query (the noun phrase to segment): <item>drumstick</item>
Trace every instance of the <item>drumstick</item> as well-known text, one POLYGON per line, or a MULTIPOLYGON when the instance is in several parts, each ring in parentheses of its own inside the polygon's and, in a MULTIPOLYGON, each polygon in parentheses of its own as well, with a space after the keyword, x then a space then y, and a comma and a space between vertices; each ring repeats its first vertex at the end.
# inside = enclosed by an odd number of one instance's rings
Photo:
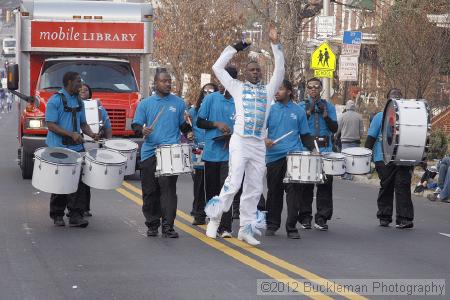
POLYGON ((83 142, 88 143, 95 143, 104 144, 105 142, 105 140, 101 139, 100 139, 96 141, 94 140, 86 140, 83 142))
POLYGON ((187 111, 185 109, 185 113, 187 114, 187 122, 192 128, 192 123, 189 115, 187 111))
POLYGON ((293 131, 289 131, 289 132, 285 134, 277 139, 273 141, 273 144, 277 144, 276 143, 290 135, 293 131))
POLYGON ((320 153, 320 151, 316 140, 314 140, 315 147, 318 153, 320 153))
POLYGON ((154 129, 153 128, 156 124, 158 120, 163 112, 165 108, 165 106, 161 108, 161 109, 156 116, 150 127, 150 129, 154 129))

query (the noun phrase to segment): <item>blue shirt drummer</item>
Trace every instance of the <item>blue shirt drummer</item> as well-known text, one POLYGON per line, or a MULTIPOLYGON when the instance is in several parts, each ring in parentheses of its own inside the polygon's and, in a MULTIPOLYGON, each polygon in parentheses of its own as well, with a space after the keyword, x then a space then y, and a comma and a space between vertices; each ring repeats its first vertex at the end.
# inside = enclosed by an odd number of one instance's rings
POLYGON ((149 127, 153 124, 153 132, 147 136, 141 148, 141 162, 155 155, 155 151, 158 146, 168 144, 180 144, 180 126, 185 122, 184 118, 185 104, 183 100, 177 96, 170 94, 162 98, 157 94, 155 94, 146 98, 139 103, 132 123, 149 127), (154 124, 153 123, 157 117, 159 113, 159 117, 154 124))
MULTIPOLYGON (((72 116, 70 112, 65 112, 63 100, 61 94, 63 94, 67 102, 67 106, 70 108, 76 108, 81 104, 81 110, 76 114, 77 124, 76 132, 80 134, 81 130, 80 127, 81 123, 86 123, 86 117, 83 102, 79 100, 77 94, 70 95, 64 88, 50 98, 47 104, 45 116, 45 121, 55 123, 64 130, 73 131, 72 116)), ((83 151, 83 144, 68 145, 64 145, 61 136, 49 130, 47 134, 46 143, 48 147, 64 147, 78 152, 83 151)))
MULTIPOLYGON (((213 122, 221 122, 226 123, 229 128, 233 128, 234 122, 235 108, 233 98, 227 99, 219 92, 214 92, 204 98, 198 113, 198 117, 213 122)), ((225 141, 215 141, 214 138, 224 134, 219 129, 216 128, 212 129, 205 130, 205 148, 204 148, 202 160, 207 161, 216 162, 229 161, 229 149, 225 145, 225 141)))
MULTIPOLYGON (((195 146, 202 149, 204 148, 205 138, 205 130, 197 127, 198 112, 195 106, 192 106, 188 111, 189 116, 191 117, 193 130, 194 138, 194 142, 195 146)), ((195 170, 196 169, 204 169, 204 165, 194 165, 195 170)), ((193 161, 197 161, 197 156, 198 154, 193 153, 192 156, 193 161)))
POLYGON ((325 105, 327 110, 328 116, 333 122, 337 122, 336 110, 333 104, 328 101, 321 99, 316 103, 314 108, 311 108, 312 102, 311 98, 309 96, 308 99, 299 104, 306 111, 311 109, 311 115, 308 120, 309 127, 311 131, 312 136, 316 137, 322 137, 327 139, 327 147, 319 145, 320 152, 332 152, 332 138, 333 132, 329 128, 324 118, 322 113, 320 113, 320 105, 325 105))
POLYGON ((273 141, 292 131, 292 133, 282 139, 271 147, 267 149, 266 158, 266 162, 269 163, 280 159, 286 156, 288 152, 307 150, 303 145, 300 139, 300 135, 305 135, 310 134, 310 130, 308 124, 305 110, 290 100, 286 105, 279 101, 272 105, 267 122, 268 134, 268 138, 273 141))

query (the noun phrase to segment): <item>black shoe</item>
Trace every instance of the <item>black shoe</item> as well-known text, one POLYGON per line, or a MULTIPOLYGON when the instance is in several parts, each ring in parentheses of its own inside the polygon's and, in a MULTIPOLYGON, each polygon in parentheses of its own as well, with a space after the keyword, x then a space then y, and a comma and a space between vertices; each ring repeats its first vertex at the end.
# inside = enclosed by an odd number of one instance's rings
POLYGON ((92 217, 92 213, 91 215, 90 211, 85 211, 83 214, 84 217, 92 217))
POLYGON ((84 228, 88 226, 89 222, 83 218, 80 214, 74 214, 76 215, 72 215, 69 220, 69 226, 72 227, 77 227, 84 228))
POLYGON ((154 237, 158 236, 158 228, 149 228, 147 231, 147 236, 150 237, 154 237))
POLYGON ((196 218, 198 217, 194 218, 193 223, 192 221, 192 225, 205 225, 206 223, 206 222, 205 218, 200 217, 196 218))
POLYGON ((289 232, 287 233, 287 237, 291 239, 300 239, 300 235, 298 231, 292 231, 294 232, 289 232))
POLYGON ((265 234, 265 236, 275 236, 275 234, 276 230, 268 229, 266 229, 265 234))
POLYGON ((175 230, 171 229, 167 231, 164 231, 162 234, 163 237, 168 238, 179 238, 179 236, 177 232, 175 230))
POLYGON ((389 227, 390 222, 387 220, 380 219, 380 226, 383 227, 389 227))
POLYGON ((323 219, 320 219, 316 220, 316 221, 314 225, 315 228, 320 230, 322 231, 326 231, 328 230, 328 226, 324 220, 323 219))
POLYGON ((305 222, 301 222, 301 227, 304 229, 310 229, 312 228, 310 220, 309 222, 307 221, 303 221, 305 222))
POLYGON ((63 216, 56 216, 54 219, 54 225, 58 227, 60 227, 65 226, 65 222, 63 218, 63 216))
POLYGON ((401 229, 409 229, 413 228, 413 222, 408 220, 402 220, 398 225, 397 223, 396 228, 401 229))

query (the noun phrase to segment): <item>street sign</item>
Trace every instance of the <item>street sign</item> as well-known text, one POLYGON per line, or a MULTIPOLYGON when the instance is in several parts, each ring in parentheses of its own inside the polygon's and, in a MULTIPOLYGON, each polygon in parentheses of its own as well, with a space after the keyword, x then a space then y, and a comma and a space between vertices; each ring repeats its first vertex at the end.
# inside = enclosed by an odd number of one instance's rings
POLYGON ((356 31, 344 31, 343 38, 343 44, 351 44, 349 45, 356 44, 361 44, 362 40, 362 32, 356 31))
POLYGON ((339 81, 358 81, 358 56, 340 56, 339 61, 339 81))
POLYGON ((334 78, 334 71, 332 70, 314 70, 314 76, 318 78, 334 78))
POLYGON ((344 56, 359 56, 360 52, 361 46, 360 44, 342 44, 341 55, 344 56))
POLYGON ((316 33, 317 35, 317 39, 325 39, 334 35, 335 33, 335 27, 336 20, 335 16, 318 16, 317 19, 316 27, 317 29, 316 33))
POLYGON ((323 42, 319 47, 315 49, 311 55, 311 57, 310 68, 316 70, 329 70, 334 71, 336 67, 336 57, 334 53, 332 51, 329 45, 325 42, 323 42))

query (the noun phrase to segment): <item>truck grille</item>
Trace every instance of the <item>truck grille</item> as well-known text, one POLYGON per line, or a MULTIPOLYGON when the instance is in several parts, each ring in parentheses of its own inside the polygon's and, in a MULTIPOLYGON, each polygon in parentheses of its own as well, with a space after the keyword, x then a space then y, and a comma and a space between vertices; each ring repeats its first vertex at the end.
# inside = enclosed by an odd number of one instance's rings
POLYGON ((112 128, 112 130, 125 130, 126 122, 126 110, 120 109, 107 109, 108 116, 109 116, 112 128))

